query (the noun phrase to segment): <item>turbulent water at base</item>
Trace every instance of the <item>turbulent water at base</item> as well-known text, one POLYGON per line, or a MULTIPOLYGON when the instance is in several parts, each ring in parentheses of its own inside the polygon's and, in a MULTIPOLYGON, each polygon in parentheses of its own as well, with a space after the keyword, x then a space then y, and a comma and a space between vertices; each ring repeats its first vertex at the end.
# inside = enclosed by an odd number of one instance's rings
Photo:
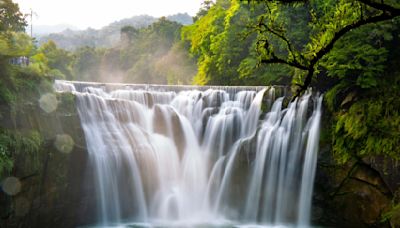
POLYGON ((89 167, 93 172, 98 205, 98 226, 166 227, 250 227, 261 226, 304 227, 309 226, 312 196, 318 148, 322 98, 309 93, 285 106, 285 97, 278 97, 273 87, 259 88, 227 87, 200 89, 161 87, 120 86, 113 88, 92 84, 74 84, 64 81, 56 81, 55 88, 60 92, 72 92, 76 95, 78 111, 86 139, 90 162, 89 167))

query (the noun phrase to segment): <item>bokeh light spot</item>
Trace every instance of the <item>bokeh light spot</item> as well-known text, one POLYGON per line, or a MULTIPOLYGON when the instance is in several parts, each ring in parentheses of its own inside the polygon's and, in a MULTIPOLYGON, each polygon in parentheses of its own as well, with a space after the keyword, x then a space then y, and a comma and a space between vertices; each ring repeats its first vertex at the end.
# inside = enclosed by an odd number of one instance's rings
POLYGON ((51 93, 47 93, 43 95, 42 95, 40 99, 39 100, 39 104, 42 110, 48 113, 50 113, 56 110, 58 105, 58 103, 56 95, 51 93))
POLYGON ((74 141, 70 135, 66 134, 59 134, 58 136, 57 134, 54 144, 57 149, 58 150, 63 153, 70 153, 72 150, 74 146, 74 141))
POLYGON ((2 183, 2 188, 5 193, 9 195, 13 196, 19 193, 21 189, 21 183, 18 178, 14 177, 7 177, 2 183))

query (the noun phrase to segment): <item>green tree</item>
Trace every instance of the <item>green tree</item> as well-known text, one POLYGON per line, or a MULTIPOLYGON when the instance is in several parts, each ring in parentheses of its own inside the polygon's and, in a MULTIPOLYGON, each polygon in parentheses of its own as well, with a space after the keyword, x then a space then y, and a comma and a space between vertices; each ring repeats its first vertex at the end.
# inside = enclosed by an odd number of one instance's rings
POLYGON ((25 27, 27 26, 27 23, 25 19, 25 15, 24 15, 20 12, 18 4, 12 2, 14 1, 11 0, 4 0, 0 1, 0 32, 7 31, 11 31, 20 32, 25 31, 25 27))
POLYGON ((32 41, 30 37, 23 33, 11 31, 7 31, 3 32, 0 32, 0 62, 2 62, 2 64, 6 64, 8 60, 9 59, 14 57, 23 56, 27 56, 31 54, 33 49, 33 46, 32 41))
POLYGON ((14 3, 10 0, 0 1, 0 64, 7 64, 8 59, 19 56, 29 55, 32 50, 33 46, 30 38, 22 32, 24 31, 27 24, 24 16, 19 10, 18 4, 14 3))
POLYGON ((194 23, 195 22, 202 17, 206 15, 213 5, 215 3, 211 0, 204 0, 201 5, 201 6, 200 10, 196 13, 196 15, 193 19, 194 23))
POLYGON ((123 26, 120 31, 121 39, 121 43, 124 43, 122 44, 127 45, 134 41, 137 37, 139 32, 138 29, 137 29, 132 26, 123 26))
POLYGON ((74 62, 74 56, 69 52, 63 49, 59 49, 53 41, 48 41, 48 42, 44 44, 40 47, 38 51, 41 53, 43 53, 47 60, 47 64, 53 71, 52 73, 59 79, 73 80, 74 78, 73 73, 72 66, 74 62))
MULTIPOLYGON (((213 61, 214 61, 213 57, 215 56, 214 50, 212 46, 216 41, 218 34, 221 34, 224 30, 224 20, 226 13, 227 7, 223 7, 230 3, 227 1, 217 1, 208 11, 208 13, 195 22, 193 25, 185 27, 182 32, 183 39, 190 42, 190 51, 198 60, 198 72, 194 79, 194 84, 204 85, 208 83, 212 80, 212 75, 217 72, 217 68, 213 61)), ((215 44, 214 47, 218 47, 215 44)))
MULTIPOLYGON (((351 0, 329 1, 316 0, 312 1, 248 1, 252 3, 261 3, 265 5, 267 12, 261 16, 258 23, 254 26, 254 30, 258 32, 258 48, 260 62, 264 64, 283 64, 298 69, 299 73, 295 81, 298 86, 296 94, 297 95, 306 90, 310 85, 314 76, 318 74, 322 65, 329 68, 330 64, 336 64, 327 62, 330 58, 330 53, 345 36, 360 28, 371 25, 380 26, 382 22, 393 23, 400 15, 400 3, 393 1, 380 2, 371 0, 351 0), (308 16, 302 19, 310 24, 307 27, 310 39, 304 45, 299 47, 290 36, 292 24, 285 23, 286 19, 283 12, 286 7, 294 8, 299 7, 308 12, 308 16)), ((368 60, 376 63, 375 69, 367 67, 376 73, 383 72, 378 65, 383 61, 376 56, 384 54, 384 49, 379 50, 371 46, 365 46, 361 48, 364 56, 371 56, 368 60)), ((365 72, 360 81, 371 81, 371 72, 365 72)), ((360 61, 359 64, 363 65, 360 61)))
POLYGON ((127 47, 120 49, 120 60, 122 70, 126 72, 125 81, 137 83, 167 83, 171 84, 188 83, 193 76, 194 72, 193 68, 194 64, 186 54, 187 53, 186 46, 180 40, 180 36, 182 25, 168 20, 164 16, 157 21, 146 28, 140 29, 137 33, 133 42, 127 47))
POLYGON ((96 50, 96 48, 87 46, 77 49, 74 53, 75 57, 75 61, 72 68, 73 68, 73 72, 76 77, 78 80, 89 81, 98 81, 99 79, 98 78, 100 74, 101 63, 104 52, 103 50, 96 50))
POLYGON ((197 59, 198 65, 198 72, 194 79, 194 83, 202 85, 207 84, 242 85, 276 84, 283 83, 288 80, 288 69, 280 67, 269 67, 262 66, 257 68, 258 62, 258 56, 255 50, 257 42, 256 37, 249 29, 247 25, 258 22, 258 16, 263 12, 261 7, 252 8, 246 5, 242 4, 237 0, 233 1, 219 0, 207 10, 208 13, 199 18, 193 25, 184 27, 182 34, 183 39, 190 44, 190 53, 197 59))

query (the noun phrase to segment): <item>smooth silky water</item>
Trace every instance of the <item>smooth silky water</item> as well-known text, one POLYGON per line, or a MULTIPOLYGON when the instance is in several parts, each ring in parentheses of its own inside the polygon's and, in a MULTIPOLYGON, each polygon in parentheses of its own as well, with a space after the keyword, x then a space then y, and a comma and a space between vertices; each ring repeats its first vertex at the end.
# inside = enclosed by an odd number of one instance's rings
POLYGON ((322 98, 308 93, 285 106, 285 97, 279 97, 275 87, 197 87, 126 85, 110 85, 56 81, 54 86, 58 92, 73 92, 77 100, 77 108, 86 139, 89 156, 89 168, 92 172, 96 191, 98 220, 97 227, 309 227, 313 187, 317 158, 322 98))

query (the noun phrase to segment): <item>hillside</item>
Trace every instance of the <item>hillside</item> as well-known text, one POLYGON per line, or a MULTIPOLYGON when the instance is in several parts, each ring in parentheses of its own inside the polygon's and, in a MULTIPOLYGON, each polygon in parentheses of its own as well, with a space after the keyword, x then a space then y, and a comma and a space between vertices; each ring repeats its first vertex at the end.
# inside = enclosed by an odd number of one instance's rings
MULTIPOLYGON (((128 25, 133 27, 138 28, 146 27, 155 22, 158 18, 152 16, 146 15, 139 15, 124 19, 112 23, 100 29, 95 29, 89 28, 85 30, 75 30, 67 29, 61 32, 42 36, 37 38, 40 45, 49 41, 52 40, 56 43, 58 47, 69 50, 74 50, 77 48, 85 46, 94 47, 110 47, 120 40, 120 29, 123 27, 128 25)), ((172 15, 165 17, 169 20, 177 22, 183 25, 187 25, 192 23, 192 17, 186 13, 177 13, 179 14, 172 15)))

